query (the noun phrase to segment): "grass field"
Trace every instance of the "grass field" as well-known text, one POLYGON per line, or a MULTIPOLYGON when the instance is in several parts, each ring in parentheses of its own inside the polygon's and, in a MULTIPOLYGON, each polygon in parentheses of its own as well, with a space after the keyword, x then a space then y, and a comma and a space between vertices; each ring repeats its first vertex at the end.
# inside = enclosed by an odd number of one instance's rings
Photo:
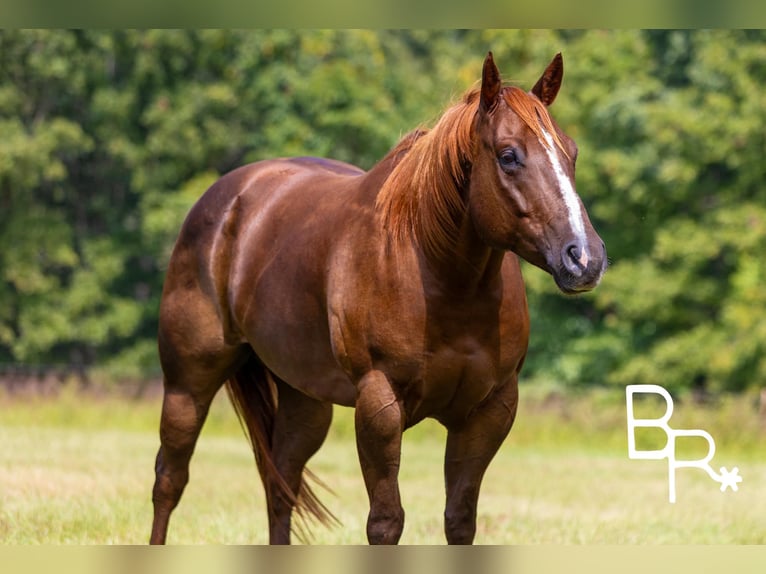
MULTIPOLYGON (((751 397, 724 400, 706 407, 677 403, 672 428, 705 428, 716 440, 717 452, 712 462, 713 468, 738 466, 743 479, 738 492, 720 492, 718 485, 699 469, 679 469, 677 476, 678 503, 668 503, 667 461, 630 461, 627 456, 625 406, 618 396, 592 393, 584 397, 549 396, 525 387, 515 427, 487 473, 481 495, 476 543, 486 544, 765 544, 766 540, 766 431, 751 397)), ((160 398, 133 400, 115 396, 91 397, 66 389, 57 399, 0 396, 0 544, 144 544, 148 538, 152 511, 150 503, 160 398)), ((192 462, 190 483, 170 523, 170 544, 258 544, 267 542, 264 498, 251 453, 224 393, 216 399, 192 462)), ((442 544, 442 528, 443 496, 442 467, 444 432, 437 423, 426 422, 406 432, 400 481, 406 520, 402 544, 442 544)), ((353 444, 352 411, 336 407, 331 435, 309 467, 335 491, 321 496, 343 524, 336 529, 314 528, 313 544, 364 544, 367 502, 353 444)), ((679 458, 701 458, 701 444, 679 444, 679 458)), ((658 442, 658 437, 647 435, 646 444, 658 442)))

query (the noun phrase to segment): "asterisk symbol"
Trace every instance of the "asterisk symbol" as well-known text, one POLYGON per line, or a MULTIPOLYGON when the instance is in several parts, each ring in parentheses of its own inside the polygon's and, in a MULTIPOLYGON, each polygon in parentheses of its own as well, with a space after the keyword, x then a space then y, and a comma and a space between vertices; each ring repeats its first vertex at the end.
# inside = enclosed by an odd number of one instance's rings
POLYGON ((720 470, 721 474, 719 482, 721 483, 721 492, 725 491, 727 487, 731 487, 732 490, 736 492, 738 489, 737 483, 742 482, 742 477, 737 475, 739 471, 738 467, 734 467, 730 473, 725 467, 721 467, 720 470))

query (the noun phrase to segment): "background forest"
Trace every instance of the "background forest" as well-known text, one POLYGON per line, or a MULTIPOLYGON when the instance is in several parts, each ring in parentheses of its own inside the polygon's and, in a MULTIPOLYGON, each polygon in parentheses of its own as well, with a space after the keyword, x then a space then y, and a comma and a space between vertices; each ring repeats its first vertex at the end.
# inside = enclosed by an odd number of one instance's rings
POLYGON ((574 387, 656 383, 672 390, 738 391, 766 385, 766 31, 730 30, 516 31, 370 30, 126 31, 0 30, 0 373, 21 368, 71 371, 83 379, 146 381, 159 373, 154 336, 164 270, 181 222, 191 205, 218 176, 246 162, 282 155, 326 155, 370 168, 404 134, 420 124, 430 125, 450 102, 477 82, 486 51, 492 50, 506 81, 530 88, 556 51, 564 53, 565 83, 551 112, 579 146, 577 188, 608 248, 612 266, 597 291, 573 298, 559 295, 549 275, 525 265, 533 333, 523 380, 574 387))

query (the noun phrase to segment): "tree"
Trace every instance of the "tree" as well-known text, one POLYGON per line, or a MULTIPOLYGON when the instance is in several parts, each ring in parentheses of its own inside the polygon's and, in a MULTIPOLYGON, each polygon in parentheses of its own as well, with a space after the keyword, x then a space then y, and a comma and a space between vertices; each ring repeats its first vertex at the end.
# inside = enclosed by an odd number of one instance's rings
POLYGON ((219 175, 247 162, 276 156, 315 155, 337 158, 369 168, 407 131, 430 122, 468 87, 476 86, 484 56, 492 49, 508 81, 529 88, 556 51, 564 52, 564 86, 552 110, 560 125, 580 146, 576 185, 608 250, 612 265, 596 292, 575 298, 560 296, 548 275, 525 265, 525 277, 533 320, 531 344, 523 379, 577 385, 653 382, 677 389, 703 384, 714 390, 739 390, 764 381, 766 341, 763 252, 766 247, 765 134, 766 32, 742 30, 566 30, 405 30, 109 31, 26 30, 0 32, 0 290, 0 361, 73 365, 84 375, 94 366, 138 377, 158 370, 154 337, 164 269, 183 218, 192 204, 219 175))

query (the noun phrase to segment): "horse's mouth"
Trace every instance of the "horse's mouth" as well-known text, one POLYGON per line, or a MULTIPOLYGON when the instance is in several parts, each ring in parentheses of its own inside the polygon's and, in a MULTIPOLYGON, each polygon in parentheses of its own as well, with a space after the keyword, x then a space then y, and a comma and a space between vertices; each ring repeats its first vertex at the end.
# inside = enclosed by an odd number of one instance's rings
POLYGON ((560 291, 568 295, 574 295, 584 293, 592 290, 599 285, 607 266, 605 261, 596 266, 590 267, 583 273, 578 276, 572 273, 563 267, 558 268, 552 275, 560 291))

